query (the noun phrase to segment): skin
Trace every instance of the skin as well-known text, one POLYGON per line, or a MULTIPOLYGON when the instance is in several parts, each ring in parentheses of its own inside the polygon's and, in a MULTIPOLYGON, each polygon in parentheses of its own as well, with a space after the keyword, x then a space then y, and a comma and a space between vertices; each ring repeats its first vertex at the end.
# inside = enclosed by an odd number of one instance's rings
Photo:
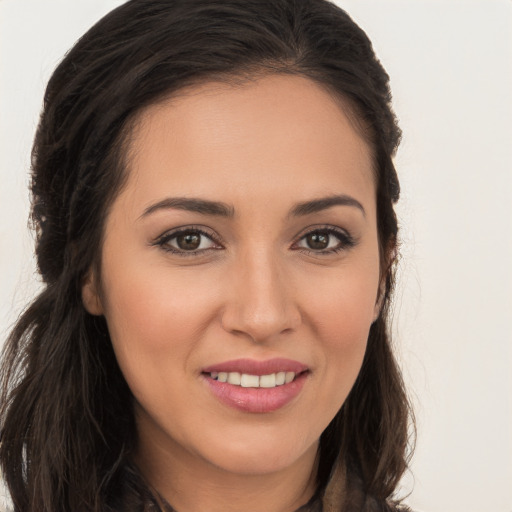
POLYGON ((139 441, 136 460, 148 481, 180 512, 259 511, 290 512, 307 502, 315 490, 315 464, 319 437, 345 400, 360 370, 370 326, 378 315, 379 263, 375 194, 371 150, 345 114, 340 103, 316 83, 298 76, 270 76, 236 85, 213 83, 197 86, 142 112, 131 141, 127 183, 111 207, 106 223, 100 277, 92 272, 83 289, 84 306, 93 314, 105 315, 118 362, 134 395, 139 441), (275 357, 289 358, 307 365, 309 372, 301 392, 287 405, 271 413, 248 413, 224 405, 211 392, 200 371, 208 365, 239 358, 263 360, 275 357), (197 198, 226 203, 234 214, 229 217, 154 205, 169 197, 197 198), (346 195, 360 204, 335 205, 304 215, 291 215, 296 204, 335 195, 346 195), (204 229, 199 250, 179 251, 178 239, 162 236, 182 226, 204 229), (328 242, 326 249, 311 248, 307 233, 320 230, 328 242), (342 235, 325 232, 325 228, 338 230, 342 235))

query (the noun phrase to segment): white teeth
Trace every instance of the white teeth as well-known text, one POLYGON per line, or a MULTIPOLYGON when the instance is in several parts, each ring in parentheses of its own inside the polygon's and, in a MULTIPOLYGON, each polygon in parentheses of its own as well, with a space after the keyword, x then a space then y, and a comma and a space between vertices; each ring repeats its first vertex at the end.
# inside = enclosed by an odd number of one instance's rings
POLYGON ((211 378, 220 382, 226 383, 243 387, 258 388, 271 388, 292 382, 295 378, 296 374, 293 372, 279 372, 260 376, 248 374, 242 374, 238 372, 211 372, 210 375, 211 378))
POLYGON ((246 374, 242 374, 241 377, 241 386, 244 387, 259 387, 259 376, 246 374))
POLYGON ((228 372, 228 377, 227 381, 229 384, 236 385, 240 385, 241 383, 241 374, 236 372, 230 372, 229 374, 228 372))
POLYGON ((260 376, 259 381, 259 386, 263 388, 272 388, 276 386, 276 374, 271 374, 269 375, 264 375, 260 376))
POLYGON ((295 373, 293 372, 286 372, 285 377, 285 383, 289 383, 293 381, 295 377, 295 373))

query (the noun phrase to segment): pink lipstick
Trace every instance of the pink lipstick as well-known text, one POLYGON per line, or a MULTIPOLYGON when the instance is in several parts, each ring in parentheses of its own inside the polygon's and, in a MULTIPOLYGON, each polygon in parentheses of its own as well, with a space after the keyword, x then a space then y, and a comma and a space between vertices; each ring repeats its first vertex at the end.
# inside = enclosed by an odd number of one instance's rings
POLYGON ((260 361, 249 359, 240 359, 228 361, 212 365, 203 369, 202 374, 210 389, 219 400, 226 405, 245 412, 258 413, 266 413, 275 411, 291 402, 301 391, 310 372, 307 366, 293 360, 281 358, 275 358, 264 361, 260 361))

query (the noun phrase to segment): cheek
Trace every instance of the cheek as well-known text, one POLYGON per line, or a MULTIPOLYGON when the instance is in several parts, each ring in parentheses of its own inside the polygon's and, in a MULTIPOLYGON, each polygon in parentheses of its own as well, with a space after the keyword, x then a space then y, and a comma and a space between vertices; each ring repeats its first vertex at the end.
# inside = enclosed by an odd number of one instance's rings
POLYGON ((341 295, 337 297, 333 296, 328 308, 323 312, 323 316, 318 316, 324 320, 316 324, 319 331, 319 338, 323 341, 325 358, 328 358, 327 365, 330 378, 336 378, 340 384, 343 383, 343 387, 350 386, 357 376, 365 353, 369 331, 371 324, 371 315, 368 307, 366 311, 355 306, 357 300, 352 296, 341 295))
POLYGON ((212 285, 208 286, 200 276, 195 276, 193 281, 187 272, 177 272, 171 273, 168 269, 157 266, 131 265, 131 272, 110 269, 108 281, 104 283, 104 288, 107 292, 105 298, 105 313, 113 346, 120 366, 129 382, 135 380, 141 368, 154 368, 157 374, 159 369, 164 373, 170 365, 184 369, 189 362, 189 357, 193 352, 215 311, 216 299, 212 285))
POLYGON ((309 295, 304 295, 305 310, 309 314, 311 324, 322 332, 321 339, 335 346, 345 346, 348 350, 353 344, 357 345, 366 340, 369 329, 373 321, 378 291, 379 273, 378 257, 376 256, 365 259, 361 258, 329 273, 318 272, 317 275, 311 273, 308 277, 310 285, 308 289, 312 290, 309 295), (313 282, 315 287, 310 287, 313 282))
POLYGON ((338 412, 346 400, 360 372, 366 350, 369 326, 361 324, 356 325, 353 317, 350 323, 339 324, 337 329, 329 331, 324 338, 324 348, 327 359, 323 372, 322 380, 317 397, 318 403, 322 404, 319 413, 323 418, 322 425, 322 431, 338 412))
POLYGON ((321 401, 329 404, 330 414, 335 414, 346 398, 359 374, 366 349, 369 331, 373 321, 378 285, 378 267, 361 265, 359 269, 353 266, 337 279, 328 279, 318 284, 316 293, 312 295, 308 305, 308 309, 315 334, 322 344, 321 356, 323 360, 319 365, 323 370, 326 385, 321 387, 321 401))
POLYGON ((372 293, 372 301, 366 300, 366 297, 360 298, 353 294, 342 292, 338 292, 338 294, 332 293, 330 296, 331 300, 326 304, 322 312, 318 311, 318 319, 324 319, 318 322, 318 328, 323 331, 322 339, 333 349, 350 351, 355 349, 362 344, 366 343, 368 333, 373 317, 373 307, 375 300, 372 293))

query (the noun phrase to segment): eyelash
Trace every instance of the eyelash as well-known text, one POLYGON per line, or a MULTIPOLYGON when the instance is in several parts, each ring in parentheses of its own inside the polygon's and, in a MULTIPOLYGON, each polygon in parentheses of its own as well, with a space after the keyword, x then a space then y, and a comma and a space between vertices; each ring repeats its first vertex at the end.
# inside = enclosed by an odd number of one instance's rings
POLYGON ((203 255, 206 251, 218 250, 223 248, 218 236, 213 232, 208 231, 201 227, 193 226, 188 226, 164 233, 151 245, 160 246, 164 251, 184 257, 191 257, 203 255), (171 240, 175 239, 181 235, 185 235, 190 234, 200 235, 211 240, 217 247, 188 251, 175 248, 170 245, 169 244, 171 240))
MULTIPOLYGON (((203 255, 206 252, 223 249, 223 245, 216 234, 201 227, 193 226, 189 226, 164 233, 151 244, 160 247, 165 251, 184 257, 194 257, 203 255), (192 234, 204 236, 213 242, 217 246, 203 249, 189 251, 175 248, 168 244, 181 235, 192 234)), ((333 254, 348 250, 355 246, 357 242, 356 239, 344 230, 330 226, 318 226, 303 233, 292 246, 292 249, 307 254, 318 256, 333 254), (304 247, 299 247, 296 245, 308 236, 313 234, 322 234, 330 236, 335 236, 339 241, 336 247, 320 250, 309 249, 304 247)))
POLYGON ((357 242, 355 238, 346 231, 332 226, 315 226, 314 228, 310 228, 299 237, 298 242, 295 242, 294 245, 305 239, 308 235, 317 234, 322 234, 330 236, 335 236, 339 242, 336 246, 329 249, 319 250, 310 249, 302 247, 298 247, 294 249, 306 254, 317 256, 336 254, 350 249, 355 246, 357 242))

